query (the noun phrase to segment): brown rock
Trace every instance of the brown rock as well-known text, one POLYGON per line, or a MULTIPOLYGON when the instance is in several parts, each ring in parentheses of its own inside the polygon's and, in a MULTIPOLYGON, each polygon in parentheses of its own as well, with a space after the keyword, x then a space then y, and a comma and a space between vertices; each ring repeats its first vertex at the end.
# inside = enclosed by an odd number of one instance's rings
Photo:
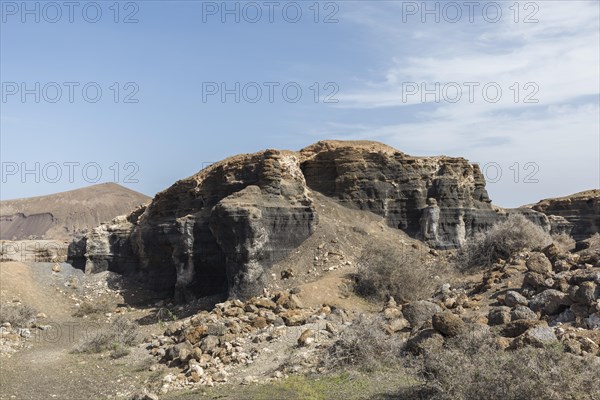
POLYGON ((527 272, 524 276, 523 281, 523 285, 525 286, 529 286, 535 289, 546 286, 546 279, 542 274, 535 272, 527 272))
POLYGON ((263 317, 258 317, 253 321, 252 326, 258 329, 260 329, 264 328, 268 325, 266 319, 263 317))
POLYGON ((307 313, 300 310, 289 310, 279 315, 284 320, 285 326, 296 326, 303 325, 306 321, 308 317, 307 313))
POLYGON ((264 298, 254 298, 249 301, 249 303, 254 305, 260 308, 264 308, 273 310, 275 309, 277 305, 272 300, 264 298))
POLYGON ((439 332, 445 336, 454 337, 459 335, 466 331, 466 325, 461 318, 449 312, 444 312, 436 314, 432 317, 432 324, 434 329, 439 332))
POLYGON ((545 321, 535 320, 517 320, 509 323, 504 326, 500 329, 500 333, 502 336, 514 338, 519 336, 526 332, 528 329, 542 326, 547 326, 547 323, 545 321))
POLYGON ((537 252, 531 252, 526 262, 526 265, 529 271, 538 273, 543 274, 552 273, 552 265, 548 259, 545 254, 537 252))
POLYGON ((314 342, 315 338, 315 331, 312 329, 307 329, 299 337, 297 342, 299 347, 304 347, 308 346, 314 342))

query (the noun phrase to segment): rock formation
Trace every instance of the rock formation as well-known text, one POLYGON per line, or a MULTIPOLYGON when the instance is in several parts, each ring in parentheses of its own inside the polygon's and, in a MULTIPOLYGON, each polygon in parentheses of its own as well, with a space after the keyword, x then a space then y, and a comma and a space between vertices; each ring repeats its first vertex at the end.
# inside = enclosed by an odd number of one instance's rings
POLYGON ((463 158, 439 157, 412 157, 382 144, 370 142, 323 141, 301 150, 304 160, 302 167, 308 186, 350 207, 371 211, 385 218, 389 226, 401 229, 416 238, 421 231, 421 216, 427 205, 427 199, 434 198, 439 207, 438 238, 430 243, 435 247, 457 247, 464 235, 469 236, 487 229, 500 218, 493 209, 485 187, 485 180, 478 166, 471 164, 463 158))
MULTIPOLYGON (((485 188, 485 181, 478 167, 461 158, 439 157, 413 157, 376 142, 323 141, 297 152, 269 150, 258 153, 234 156, 213 165, 159 193, 149 205, 94 229, 90 234, 70 246, 70 261, 90 272, 109 270, 136 276, 152 285, 157 290, 182 298, 228 292, 230 296, 243 298, 257 293, 262 287, 270 267, 284 258, 314 232, 318 219, 313 192, 318 192, 349 208, 368 211, 383 217, 388 226, 405 231, 411 236, 419 238, 425 224, 425 238, 430 246, 438 248, 455 248, 463 244, 467 238, 488 228, 507 214, 493 208, 485 188)), ((523 213, 542 224, 550 225, 545 215, 526 208, 523 213)))
POLYGON ((168 189, 158 194, 149 206, 138 210, 132 214, 96 228, 92 233, 71 246, 72 262, 78 265, 84 264, 87 272, 109 270, 138 276, 158 290, 183 298, 194 295, 209 295, 229 291, 232 296, 246 297, 262 287, 266 269, 274 262, 284 257, 310 235, 318 218, 300 168, 300 158, 295 152, 268 150, 260 153, 233 157, 212 165, 189 178, 177 182, 168 189))
POLYGON ((600 190, 590 190, 563 197, 543 200, 532 206, 532 209, 548 215, 555 230, 569 231, 576 241, 583 240, 600 231, 600 190))

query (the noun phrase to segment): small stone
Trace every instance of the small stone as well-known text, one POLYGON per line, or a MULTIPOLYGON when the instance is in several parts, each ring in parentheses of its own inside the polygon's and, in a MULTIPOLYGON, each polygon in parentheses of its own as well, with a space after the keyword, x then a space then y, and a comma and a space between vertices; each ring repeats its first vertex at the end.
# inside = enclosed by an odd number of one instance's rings
POLYGON ((529 300, 519 293, 515 291, 508 291, 505 295, 504 300, 504 304, 509 307, 515 307, 518 305, 527 305, 529 300))
POLYGON ((313 343, 315 339, 315 331, 312 329, 307 329, 299 337, 297 342, 299 347, 306 347, 313 343))
POLYGON ((530 271, 542 274, 546 274, 552 272, 552 265, 548 259, 545 254, 538 252, 531 252, 526 262, 527 269, 530 271))
POLYGON ((511 312, 510 308, 502 306, 503 307, 498 307, 490 309, 488 316, 488 323, 490 326, 506 324, 511 321, 511 312))
POLYGON ((466 326, 463 320, 459 317, 449 312, 435 314, 432 318, 432 322, 433 328, 445 336, 454 337, 459 335, 465 331, 466 326))

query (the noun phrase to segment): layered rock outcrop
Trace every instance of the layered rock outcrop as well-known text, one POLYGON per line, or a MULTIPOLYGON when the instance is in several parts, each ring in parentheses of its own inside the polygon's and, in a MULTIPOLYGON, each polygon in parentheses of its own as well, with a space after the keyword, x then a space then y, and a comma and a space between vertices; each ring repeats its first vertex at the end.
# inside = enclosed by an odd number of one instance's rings
MULTIPOLYGON (((488 228, 508 214, 493 207, 485 189, 485 180, 478 167, 461 158, 441 157, 413 157, 376 142, 323 141, 297 152, 269 150, 253 154, 235 156, 215 164, 157 194, 150 204, 93 230, 90 234, 70 246, 71 262, 91 272, 109 270, 135 276, 153 285, 155 289, 184 298, 228 292, 230 296, 243 298, 255 294, 262 288, 271 266, 284 258, 314 232, 318 217, 312 191, 318 192, 349 208, 368 211, 381 216, 390 227, 400 229, 436 248, 455 248, 461 246, 467 238, 488 228)), ((527 209, 526 216, 548 226, 548 221, 544 214, 527 209)))
POLYGON ((556 226, 556 230, 569 231, 575 240, 583 240, 600 231, 600 190, 591 190, 564 197, 543 200, 532 206, 533 210, 543 213, 549 216, 553 222, 553 227, 556 226))
POLYGON ((412 236, 430 240, 430 244, 436 247, 455 247, 461 244, 465 238, 487 229, 501 218, 494 210, 485 188, 485 180, 478 166, 462 158, 440 157, 412 157, 382 144, 370 142, 323 141, 301 150, 303 158, 302 169, 309 187, 335 199, 345 205, 363 210, 367 210, 384 217, 389 226, 403 230, 412 236), (429 198, 435 199, 439 210, 439 215, 436 238, 423 237, 422 225, 428 221, 421 219, 429 198))
POLYGON ((84 264, 87 272, 109 270, 137 276, 158 291, 184 298, 196 295, 210 295, 229 291, 231 296, 246 297, 260 289, 268 267, 286 255, 311 234, 317 221, 317 216, 302 174, 298 155, 292 152, 269 150, 260 153, 236 156, 212 165, 191 177, 177 182, 168 189, 158 194, 148 206, 140 209, 125 218, 120 218, 94 229, 92 233, 71 245, 72 262, 80 266, 84 264))

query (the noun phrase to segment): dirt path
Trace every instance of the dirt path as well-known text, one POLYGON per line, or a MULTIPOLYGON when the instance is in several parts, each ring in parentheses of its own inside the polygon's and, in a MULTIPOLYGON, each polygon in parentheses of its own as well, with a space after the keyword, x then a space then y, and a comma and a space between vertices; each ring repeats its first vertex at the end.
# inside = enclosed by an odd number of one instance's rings
MULTIPOLYGON (((52 264, 27 264, 11 262, 0 264, 0 298, 4 304, 17 300, 46 314, 38 323, 48 327, 44 330, 31 328, 32 335, 27 341, 27 347, 9 356, 0 356, 0 399, 64 399, 68 400, 122 398, 128 398, 142 386, 144 380, 153 378, 148 368, 148 353, 142 348, 133 348, 130 355, 114 360, 107 355, 89 354, 72 354, 73 347, 84 338, 93 335, 97 330, 107 326, 106 318, 102 315, 95 318, 78 318, 72 316, 77 298, 76 291, 82 288, 69 288, 64 284, 74 277, 82 281, 83 274, 63 263, 60 273, 52 273, 52 264)), ((139 310, 131 313, 130 318, 136 319, 144 316, 145 311, 139 310)))

